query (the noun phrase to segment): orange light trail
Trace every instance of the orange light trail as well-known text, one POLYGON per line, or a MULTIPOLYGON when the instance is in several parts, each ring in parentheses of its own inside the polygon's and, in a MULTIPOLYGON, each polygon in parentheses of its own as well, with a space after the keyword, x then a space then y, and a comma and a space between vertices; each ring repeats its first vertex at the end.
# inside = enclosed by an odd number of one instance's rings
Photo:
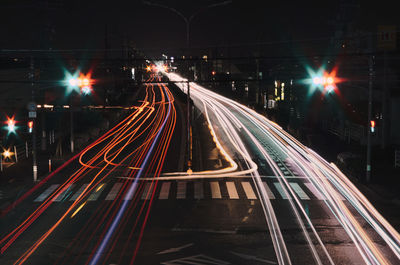
MULTIPOLYGON (((38 248, 68 217, 77 219, 78 213, 87 205, 87 199, 90 194, 102 189, 105 181, 111 181, 111 174, 125 168, 133 169, 128 175, 133 177, 141 167, 145 157, 150 151, 150 146, 155 144, 156 135, 161 134, 145 174, 151 174, 155 180, 160 174, 176 123, 176 113, 172 94, 165 85, 159 85, 156 92, 153 84, 147 84, 145 90, 146 95, 140 106, 124 108, 133 112, 96 141, 91 144, 73 158, 78 158, 81 167, 68 177, 66 181, 51 194, 23 221, 13 230, 1 239, 1 253, 5 252, 21 234, 28 230, 31 224, 40 218, 52 204, 55 198, 61 194, 72 184, 80 182, 91 175, 88 184, 77 198, 51 226, 38 238, 34 244, 30 247, 16 260, 14 264, 23 264, 38 248), (171 114, 167 116, 167 107, 171 110, 171 114), (90 157, 87 161, 84 157, 90 157), (169 99, 167 101, 166 92, 169 99)), ((105 229, 100 229, 104 223, 107 228, 116 216, 117 210, 123 201, 131 181, 127 179, 118 193, 117 199, 110 203, 105 209, 101 208, 90 218, 90 222, 76 235, 89 234, 88 240, 83 244, 86 249, 90 241, 99 231, 104 236, 105 229), (93 222, 97 225, 89 225, 93 222)), ((139 199, 137 191, 133 196, 133 200, 126 215, 131 218, 139 199)), ((145 224, 151 206, 150 202, 145 212, 144 204, 139 213, 146 212, 146 217, 142 223, 142 229, 145 224)), ((117 234, 121 234, 126 228, 126 219, 120 226, 117 234)), ((79 240, 74 240, 70 245, 70 249, 77 249, 79 240)), ((158 181, 154 180, 152 186, 153 192, 158 181)), ((140 185, 138 191, 143 190, 144 186, 140 185)), ((35 189, 41 186, 46 182, 41 182, 35 189)), ((67 262, 68 258, 63 258, 62 263, 67 262)), ((35 190, 29 191, 24 199, 35 190)), ((138 216, 135 223, 138 224, 140 217, 138 216)), ((117 241, 110 245, 112 249, 117 241)), ((141 243, 138 239, 136 246, 141 243)))

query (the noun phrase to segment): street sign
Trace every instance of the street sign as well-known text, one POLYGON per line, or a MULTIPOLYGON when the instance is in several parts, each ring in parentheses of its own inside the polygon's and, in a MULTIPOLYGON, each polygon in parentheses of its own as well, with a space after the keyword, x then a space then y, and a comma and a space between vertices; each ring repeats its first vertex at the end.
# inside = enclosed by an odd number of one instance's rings
POLYGON ((30 118, 36 118, 37 116, 37 112, 35 111, 29 111, 28 116, 30 118))
POLYGON ((33 112, 37 110, 37 104, 34 102, 29 102, 27 105, 27 110, 31 112, 33 112))
POLYGON ((397 34, 395 25, 380 25, 382 26, 378 26, 377 43, 377 47, 379 50, 386 51, 390 51, 395 50, 397 45, 396 42, 397 34))

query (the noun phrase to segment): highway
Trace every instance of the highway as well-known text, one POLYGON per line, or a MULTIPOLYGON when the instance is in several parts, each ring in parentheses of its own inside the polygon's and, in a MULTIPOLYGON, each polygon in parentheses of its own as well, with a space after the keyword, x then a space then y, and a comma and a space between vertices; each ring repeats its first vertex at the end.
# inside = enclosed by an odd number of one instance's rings
MULTIPOLYGON (((220 178, 239 178, 243 176, 250 176, 256 190, 263 213, 268 233, 274 249, 277 264, 398 264, 400 257, 400 238, 399 234, 335 165, 326 161, 312 150, 303 145, 276 124, 249 108, 191 82, 190 87, 190 95, 195 105, 206 116, 210 130, 225 159, 230 162, 230 166, 216 171, 194 172, 190 176, 178 173, 163 176, 170 179, 178 177, 189 179, 220 178), (314 196, 310 196, 303 190, 308 190, 314 196)), ((165 73, 186 94, 188 86, 187 80, 174 73, 165 73)))

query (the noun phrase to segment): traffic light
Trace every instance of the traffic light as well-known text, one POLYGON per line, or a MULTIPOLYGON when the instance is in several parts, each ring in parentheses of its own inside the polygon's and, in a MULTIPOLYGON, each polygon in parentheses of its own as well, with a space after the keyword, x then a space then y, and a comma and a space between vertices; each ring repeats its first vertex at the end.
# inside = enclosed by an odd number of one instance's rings
POLYGON ((370 129, 373 134, 375 132, 375 128, 376 122, 373 120, 371 120, 370 123, 370 129))
POLYGON ((87 95, 91 94, 91 90, 92 91, 90 87, 88 86, 83 86, 81 89, 81 93, 85 95, 87 95))
POLYGON ((7 129, 9 133, 15 133, 16 126, 15 125, 16 121, 15 123, 14 117, 10 118, 8 118, 7 123, 7 129))
POLYGON ((309 84, 310 86, 310 95, 317 89, 321 91, 323 94, 328 93, 328 94, 333 92, 338 93, 337 84, 346 81, 345 79, 338 77, 337 76, 338 68, 336 65, 331 71, 327 71, 324 67, 322 67, 316 71, 310 68, 307 68, 307 72, 308 72, 310 77, 306 79, 302 80, 304 84, 309 84))
POLYGON ((28 132, 31 133, 32 133, 33 129, 34 122, 31 120, 29 121, 28 122, 28 132))
POLYGON ((68 93, 72 92, 72 90, 74 90, 83 94, 87 95, 91 93, 92 91, 92 84, 93 86, 95 80, 91 79, 91 73, 86 74, 86 75, 82 73, 76 73, 73 75, 66 73, 66 81, 68 85, 69 91, 68 89, 68 93))

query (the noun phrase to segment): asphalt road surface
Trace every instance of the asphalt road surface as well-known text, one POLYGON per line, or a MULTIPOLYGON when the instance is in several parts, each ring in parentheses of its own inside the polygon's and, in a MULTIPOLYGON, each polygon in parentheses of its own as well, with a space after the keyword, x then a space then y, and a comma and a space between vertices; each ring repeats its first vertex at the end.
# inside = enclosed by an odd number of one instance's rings
MULTIPOLYGON (((148 83, 140 106, 135 106, 123 121, 81 152, 71 164, 40 183, 34 190, 29 191, 3 212, 0 225, 1 264, 202 264, 399 264, 399 235, 340 171, 286 133, 281 128, 250 109, 192 83, 190 93, 193 102, 207 120, 209 132, 226 167, 192 172, 172 171, 179 168, 182 154, 181 142, 184 118, 177 115, 172 95, 166 85, 148 83)), ((169 72, 168 77, 173 81, 186 81, 178 75, 169 72)), ((187 93, 187 84, 178 82, 177 86, 187 93)))

